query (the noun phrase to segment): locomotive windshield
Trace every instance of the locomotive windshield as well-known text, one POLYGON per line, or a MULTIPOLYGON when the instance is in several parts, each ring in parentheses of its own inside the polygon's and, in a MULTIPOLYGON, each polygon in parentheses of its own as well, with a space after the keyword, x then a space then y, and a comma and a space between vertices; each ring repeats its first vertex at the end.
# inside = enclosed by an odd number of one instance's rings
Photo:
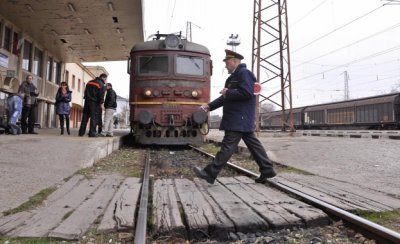
POLYGON ((167 75, 168 73, 168 56, 141 56, 138 63, 139 67, 138 72, 141 75, 167 75))
POLYGON ((188 75, 199 76, 203 76, 204 74, 204 61, 202 58, 189 56, 178 56, 176 60, 176 73, 179 74, 188 75))

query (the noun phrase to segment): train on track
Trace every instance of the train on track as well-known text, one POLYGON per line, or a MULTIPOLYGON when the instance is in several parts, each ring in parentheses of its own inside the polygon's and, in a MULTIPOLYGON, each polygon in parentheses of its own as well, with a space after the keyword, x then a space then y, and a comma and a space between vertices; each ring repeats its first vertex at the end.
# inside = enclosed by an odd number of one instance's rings
POLYGON ((205 46, 188 41, 179 34, 161 34, 157 33, 152 40, 136 44, 131 50, 128 62, 128 72, 130 76, 130 98, 129 96, 131 130, 135 143, 146 145, 178 145, 203 143, 205 135, 208 131, 208 113, 198 108, 203 104, 207 104, 210 99, 210 78, 212 74, 212 62, 209 50, 205 46))
MULTIPOLYGON (((292 109, 295 129, 380 129, 400 129, 400 93, 392 93, 383 95, 362 98, 349 100, 301 107, 292 109)), ((261 129, 276 129, 282 127, 282 111, 267 112, 260 115, 260 124, 261 129)), ((288 111, 285 111, 285 118, 288 118, 288 111)))

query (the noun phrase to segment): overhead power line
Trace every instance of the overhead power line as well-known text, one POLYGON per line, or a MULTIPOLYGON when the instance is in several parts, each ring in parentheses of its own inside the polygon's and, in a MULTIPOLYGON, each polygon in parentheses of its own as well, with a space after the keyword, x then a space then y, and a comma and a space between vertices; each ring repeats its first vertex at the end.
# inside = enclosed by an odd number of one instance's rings
POLYGON ((338 68, 345 67, 351 64, 363 61, 364 60, 376 57, 390 52, 395 51, 400 49, 400 45, 399 45, 392 47, 376 53, 369 55, 359 59, 354 60, 342 65, 337 66, 327 70, 310 75, 296 80, 296 82, 307 79, 313 77, 317 75, 320 75, 330 71, 334 70, 338 68))
POLYGON ((400 26, 400 23, 398 23, 390 27, 365 37, 356 41, 346 45, 338 48, 326 53, 314 58, 308 60, 303 62, 300 64, 293 66, 293 68, 295 68, 304 64, 311 62, 315 60, 326 56, 332 54, 336 52, 352 46, 361 42, 369 39, 373 37, 381 34, 388 31, 396 28, 400 26))
POLYGON ((382 5, 378 7, 348 22, 337 28, 321 36, 306 44, 301 47, 298 48, 291 52, 292 54, 303 49, 308 46, 322 39, 339 30, 357 21, 374 12, 383 7, 385 5, 382 5))
POLYGON ((293 23, 290 27, 291 28, 292 28, 299 23, 304 19, 307 17, 313 12, 320 7, 329 0, 327 0, 323 1, 322 3, 320 3, 315 7, 308 12, 293 23))

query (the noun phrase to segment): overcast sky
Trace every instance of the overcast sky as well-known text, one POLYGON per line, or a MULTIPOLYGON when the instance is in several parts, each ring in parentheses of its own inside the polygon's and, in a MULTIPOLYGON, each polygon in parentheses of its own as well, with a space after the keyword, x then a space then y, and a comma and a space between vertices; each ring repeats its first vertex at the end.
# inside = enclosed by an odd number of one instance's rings
MULTIPOLYGON (((382 5, 389 1, 370 0, 287 0, 288 10, 293 100, 294 107, 340 100, 344 100, 344 87, 345 73, 347 72, 350 99, 388 93, 400 84, 400 5, 382 5)), ((251 69, 251 57, 253 21, 253 1, 247 0, 144 0, 145 13, 144 18, 145 38, 157 32, 164 33, 173 33, 181 31, 186 36, 187 21, 192 22, 192 40, 209 48, 214 65, 212 81, 212 99, 216 98, 228 75, 223 64, 224 49, 231 48, 225 44, 231 34, 239 34, 241 44, 235 49, 245 57, 244 61, 251 69)), ((126 72, 126 62, 101 62, 92 64, 104 66, 110 74, 109 80, 119 95, 127 98, 129 89, 129 78, 126 72)), ((266 95, 272 90, 274 85, 266 83, 263 87, 262 93, 266 95)))

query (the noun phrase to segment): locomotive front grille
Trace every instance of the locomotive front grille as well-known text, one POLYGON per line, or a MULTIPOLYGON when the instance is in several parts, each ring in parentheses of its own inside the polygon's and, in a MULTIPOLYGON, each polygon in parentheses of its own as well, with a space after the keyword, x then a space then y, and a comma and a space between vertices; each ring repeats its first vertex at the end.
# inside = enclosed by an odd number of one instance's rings
POLYGON ((183 121, 183 113, 180 107, 180 105, 174 104, 164 104, 162 105, 161 114, 161 123, 165 125, 172 125, 170 126, 182 125, 183 121))

